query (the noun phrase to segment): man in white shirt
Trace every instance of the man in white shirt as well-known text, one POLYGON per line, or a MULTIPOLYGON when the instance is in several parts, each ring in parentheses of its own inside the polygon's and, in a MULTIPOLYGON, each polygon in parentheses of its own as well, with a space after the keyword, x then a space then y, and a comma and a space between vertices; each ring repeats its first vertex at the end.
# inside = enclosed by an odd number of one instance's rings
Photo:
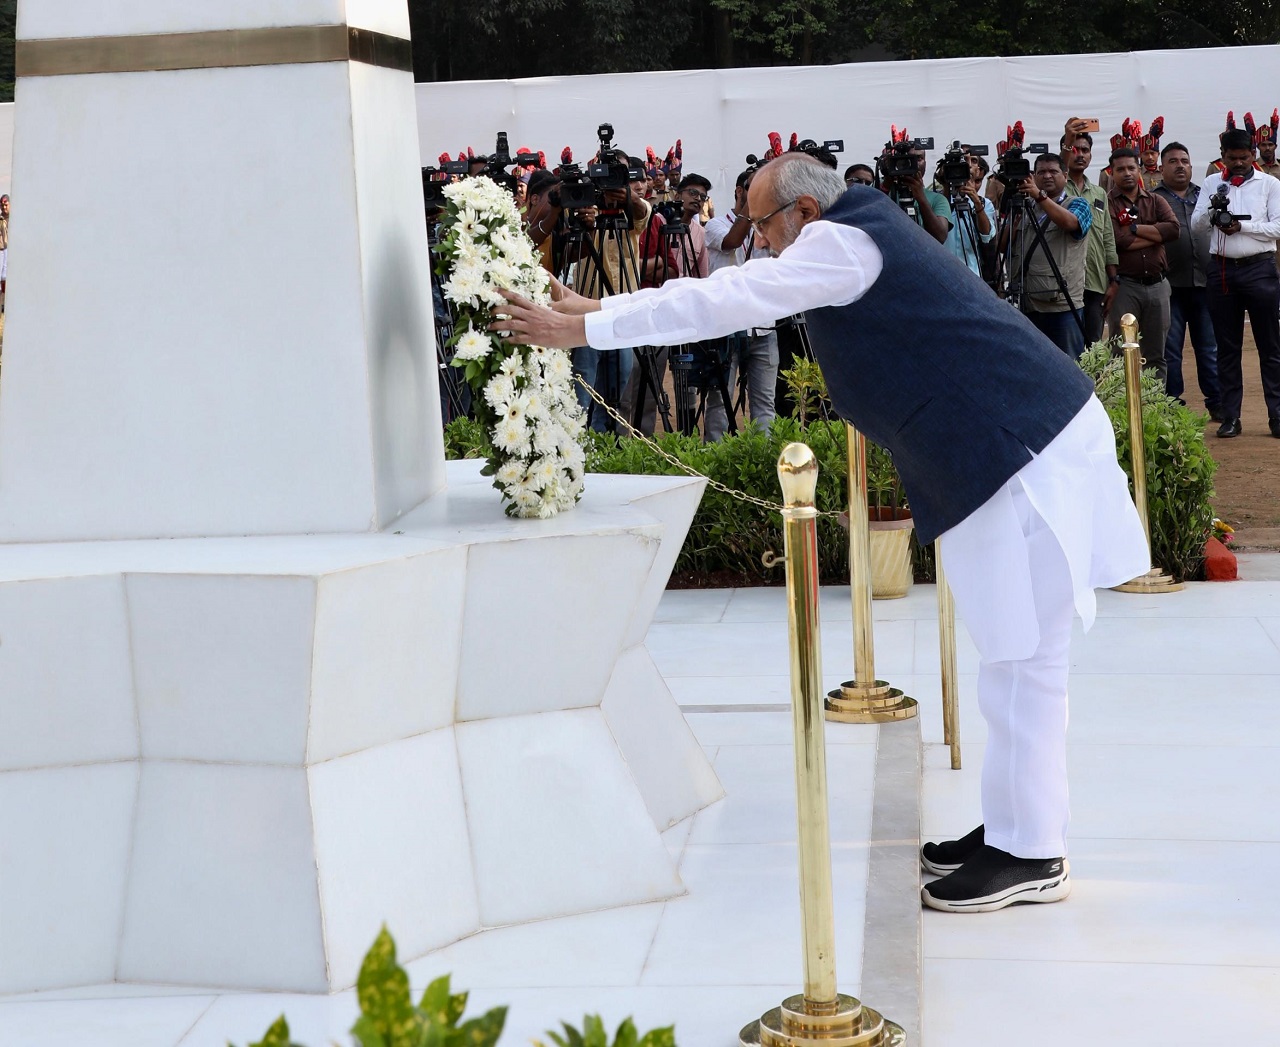
POLYGON ((924 845, 924 868, 942 877, 923 888, 923 904, 950 912, 990 911, 1018 902, 1053 902, 1068 896, 1066 727, 1069 654, 1073 610, 1090 626, 1097 610, 1092 589, 1133 578, 1150 568, 1146 539, 1115 456, 1115 434, 1088 378, 1022 315, 991 295, 980 279, 873 188, 845 187, 836 172, 801 154, 786 154, 765 167, 748 192, 757 246, 774 257, 598 303, 557 288, 554 310, 514 297, 490 329, 510 332, 511 341, 556 347, 675 343, 716 335, 775 316, 806 312, 812 343, 837 412, 891 452, 904 480, 921 543, 938 539, 958 606, 980 655, 977 702, 989 726, 981 792, 984 824, 959 840, 924 845), (976 352, 958 356, 936 331, 962 329, 976 352))
POLYGON ((1223 175, 1209 177, 1203 187, 1192 218, 1193 232, 1210 234, 1210 258, 1207 273, 1208 306, 1218 346, 1218 363, 1223 421, 1216 434, 1226 439, 1240 435, 1243 382, 1241 358, 1244 320, 1247 311, 1257 348, 1271 436, 1280 438, 1280 280, 1275 261, 1280 232, 1280 181, 1256 170, 1254 139, 1244 128, 1225 132, 1221 137, 1223 175))
MULTIPOLYGON (((721 352, 727 364, 726 384, 731 396, 735 396, 739 367, 745 368, 747 384, 747 404, 750 418, 766 428, 775 416, 775 396, 779 358, 778 336, 770 324, 734 333, 727 337, 721 352)), ((751 167, 741 173, 736 181, 734 208, 724 215, 711 219, 704 230, 711 272, 743 264, 752 257, 754 249, 748 205, 749 188, 756 169, 751 167)), ((713 385, 707 396, 703 435, 708 442, 719 441, 728 429, 727 413, 720 394, 713 385)))

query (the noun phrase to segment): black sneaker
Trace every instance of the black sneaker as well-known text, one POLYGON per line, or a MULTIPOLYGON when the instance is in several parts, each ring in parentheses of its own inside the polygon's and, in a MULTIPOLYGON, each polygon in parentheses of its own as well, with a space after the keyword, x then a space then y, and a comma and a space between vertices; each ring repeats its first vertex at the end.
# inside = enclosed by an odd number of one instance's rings
POLYGON ((959 840, 938 843, 926 842, 921 849, 921 864, 925 871, 937 876, 944 876, 958 869, 984 845, 984 826, 981 825, 959 840))
POLYGON ((924 906, 948 912, 984 912, 997 910, 1018 903, 1048 903, 1065 899, 1070 893, 1069 864, 1065 858, 1047 859, 1022 859, 992 847, 984 846, 958 870, 921 888, 924 906))

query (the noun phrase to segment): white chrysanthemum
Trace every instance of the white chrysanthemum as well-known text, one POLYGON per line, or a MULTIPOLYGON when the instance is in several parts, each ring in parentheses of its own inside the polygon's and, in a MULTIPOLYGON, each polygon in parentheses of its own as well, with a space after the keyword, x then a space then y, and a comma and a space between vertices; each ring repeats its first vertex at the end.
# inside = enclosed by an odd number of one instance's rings
POLYGON ((521 456, 529 451, 529 436, 527 428, 522 421, 515 421, 508 417, 502 417, 498 422, 494 429, 492 436, 497 449, 521 456))
POLYGON ((520 459, 512 458, 503 463, 497 470, 495 476, 496 480, 504 486, 509 487, 520 482, 524 478, 526 471, 526 464, 520 459))
POLYGON ((504 419, 519 424, 523 427, 527 425, 527 416, 529 405, 528 396, 518 395, 509 402, 504 415, 504 419))
POLYGON ((491 261, 487 269, 487 278, 493 284, 499 287, 518 290, 521 282, 521 275, 520 270, 509 262, 499 258, 491 261))
POLYGON ((540 488, 544 488, 555 483, 558 476, 558 470, 556 461, 553 457, 541 456, 536 459, 529 468, 529 475, 533 482, 540 488))
POLYGON ((506 407, 516 395, 515 382, 510 376, 501 373, 492 377, 485 387, 483 396, 486 402, 498 413, 505 414, 506 407))
POLYGON ((566 383, 572 380, 572 368, 568 354, 563 352, 555 352, 544 362, 544 374, 549 381, 558 384, 566 383))
POLYGON ((524 371, 524 363, 521 352, 513 351, 511 354, 505 357, 500 365, 500 373, 513 379, 523 376, 524 371))
POLYGON ((554 455, 560 452, 564 430, 549 422, 535 425, 532 441, 532 445, 534 452, 540 455, 554 455))
POLYGON ((454 355, 455 359, 468 360, 484 359, 493 350, 493 341, 491 337, 474 329, 469 325, 467 331, 461 336, 456 344, 454 355))
POLYGON ((469 266, 457 266, 444 285, 444 293, 446 298, 458 304, 476 306, 477 299, 484 286, 483 279, 483 272, 479 267, 469 266))

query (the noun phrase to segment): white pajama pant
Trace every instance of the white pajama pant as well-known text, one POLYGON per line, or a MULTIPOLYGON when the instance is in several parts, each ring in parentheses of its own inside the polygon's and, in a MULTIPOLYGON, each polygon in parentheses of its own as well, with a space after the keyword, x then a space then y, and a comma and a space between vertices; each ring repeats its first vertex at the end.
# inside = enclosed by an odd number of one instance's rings
POLYGON ((1019 488, 1014 491, 1014 502, 1023 527, 1033 583, 1033 596, 1040 640, 1030 657, 1003 661, 980 660, 977 689, 979 707, 988 727, 985 759, 982 772, 982 808, 987 844, 1023 858, 1055 858, 1065 856, 1069 808, 1066 754, 1069 654, 1075 598, 1067 560, 1054 533, 1019 488))
POLYGON ((1073 614, 1079 612, 1087 631, 1097 614, 1093 589, 1112 586, 1144 573, 1151 564, 1146 539, 1129 493, 1127 478, 1116 461, 1114 433, 1103 407, 1092 397, 1068 426, 981 507, 941 537, 942 560, 960 613, 979 652, 978 701, 989 730, 982 779, 982 804, 986 843, 1022 858, 1064 858, 1069 809, 1066 762, 1067 687, 1073 614))

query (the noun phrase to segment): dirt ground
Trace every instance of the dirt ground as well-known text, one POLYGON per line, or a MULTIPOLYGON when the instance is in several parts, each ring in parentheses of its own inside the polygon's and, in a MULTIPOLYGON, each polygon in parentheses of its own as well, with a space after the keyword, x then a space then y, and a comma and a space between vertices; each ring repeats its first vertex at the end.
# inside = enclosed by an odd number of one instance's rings
MULTIPOLYGON (((1280 551, 1280 440, 1270 437, 1266 407, 1263 399, 1256 347, 1251 334, 1246 326, 1243 361, 1244 397, 1242 412, 1242 436, 1231 439, 1219 439, 1216 435, 1217 423, 1206 423, 1206 445, 1219 465, 1215 478, 1216 494, 1214 504, 1218 516, 1237 529, 1233 548, 1242 551, 1280 551)), ((1194 355, 1188 342, 1184 354, 1185 399, 1190 406, 1203 411, 1203 401, 1196 381, 1194 355)))

